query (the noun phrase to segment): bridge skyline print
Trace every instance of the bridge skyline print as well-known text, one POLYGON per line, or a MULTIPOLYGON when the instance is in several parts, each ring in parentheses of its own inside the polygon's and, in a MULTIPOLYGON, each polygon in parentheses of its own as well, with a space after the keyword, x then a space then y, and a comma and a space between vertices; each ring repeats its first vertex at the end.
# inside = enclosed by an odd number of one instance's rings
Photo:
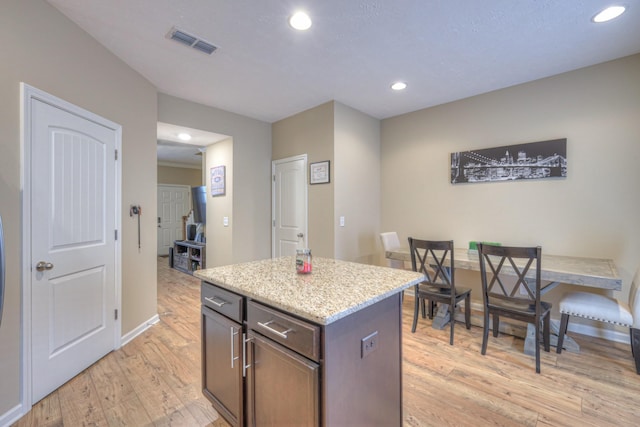
POLYGON ((451 153, 451 184, 501 181, 524 180, 551 178, 565 178, 567 174, 566 145, 567 139, 558 139, 475 150, 451 153))

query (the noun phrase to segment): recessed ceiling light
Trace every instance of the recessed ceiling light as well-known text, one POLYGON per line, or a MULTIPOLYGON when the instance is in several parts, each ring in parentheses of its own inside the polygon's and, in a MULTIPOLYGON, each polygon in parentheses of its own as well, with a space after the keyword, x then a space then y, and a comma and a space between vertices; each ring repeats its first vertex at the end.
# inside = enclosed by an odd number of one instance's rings
POLYGON ((610 6, 600 12, 591 19, 595 23, 600 23, 609 21, 618 17, 626 10, 625 6, 610 6))
POLYGON ((183 141, 188 141, 192 138, 190 134, 186 133, 179 133, 178 136, 179 139, 183 141))
POLYGON ((408 85, 404 82, 399 82, 396 82, 391 85, 391 88, 396 91, 404 90, 407 86, 408 85))
POLYGON ((290 16, 289 23, 294 29, 302 31, 306 30, 310 28, 312 24, 310 17, 304 12, 299 11, 290 16))

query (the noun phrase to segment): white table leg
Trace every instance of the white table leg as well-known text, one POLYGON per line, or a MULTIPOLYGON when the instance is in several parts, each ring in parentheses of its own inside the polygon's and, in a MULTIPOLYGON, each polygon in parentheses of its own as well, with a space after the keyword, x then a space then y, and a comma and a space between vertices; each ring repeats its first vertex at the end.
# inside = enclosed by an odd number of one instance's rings
POLYGON ((449 308, 449 304, 443 304, 439 303, 437 307, 437 311, 434 316, 432 324, 432 328, 440 330, 443 329, 450 320, 449 308))

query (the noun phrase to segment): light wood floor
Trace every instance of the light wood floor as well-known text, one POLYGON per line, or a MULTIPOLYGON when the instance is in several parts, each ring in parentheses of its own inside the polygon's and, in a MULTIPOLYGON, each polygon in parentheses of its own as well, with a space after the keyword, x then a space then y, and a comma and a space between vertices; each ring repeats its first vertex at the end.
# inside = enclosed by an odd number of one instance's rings
MULTIPOLYGON (((542 354, 541 374, 535 374, 534 359, 523 354, 523 340, 505 334, 490 340, 486 356, 480 355, 481 329, 473 326, 468 332, 462 324, 456 324, 455 346, 448 345, 449 329, 438 331, 430 327, 430 320, 421 320, 415 335, 410 332, 413 302, 412 297, 406 297, 404 303, 403 356, 405 426, 640 426, 640 376, 636 375, 629 346, 573 334, 582 348, 580 354, 564 352, 559 356, 554 352, 542 354)), ((212 408, 201 392, 200 365, 199 282, 192 277, 168 268, 166 258, 158 258, 158 311, 161 321, 119 350, 111 353, 34 406, 31 412, 13 426, 59 426, 72 427, 84 425, 107 426, 228 426, 212 408)))

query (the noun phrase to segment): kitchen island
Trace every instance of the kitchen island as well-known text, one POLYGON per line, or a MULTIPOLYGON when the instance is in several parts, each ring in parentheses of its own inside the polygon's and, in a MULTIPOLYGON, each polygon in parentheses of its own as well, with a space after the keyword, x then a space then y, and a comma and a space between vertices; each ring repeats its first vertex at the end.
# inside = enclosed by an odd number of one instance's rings
POLYGON ((401 291, 420 282, 424 278, 420 273, 315 257, 311 274, 296 274, 295 257, 283 257, 201 270, 194 273, 202 281, 202 299, 203 393, 231 425, 302 425, 319 426, 368 425, 401 426, 402 419, 401 291))

